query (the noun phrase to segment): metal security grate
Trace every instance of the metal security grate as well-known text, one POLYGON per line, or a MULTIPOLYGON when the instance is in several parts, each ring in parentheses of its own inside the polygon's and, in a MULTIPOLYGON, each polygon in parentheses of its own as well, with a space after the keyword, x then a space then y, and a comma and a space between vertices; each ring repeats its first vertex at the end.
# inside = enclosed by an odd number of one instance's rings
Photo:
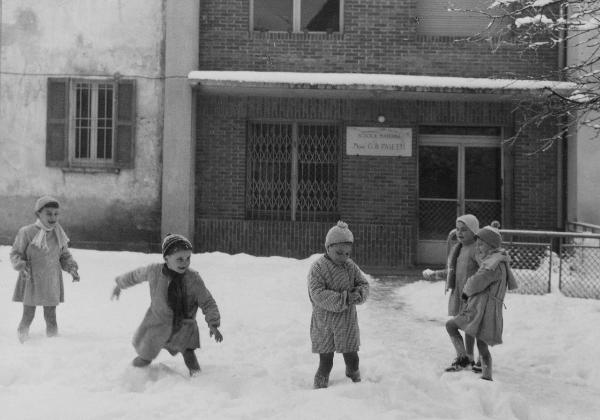
POLYGON ((501 221, 501 204, 500 200, 470 200, 465 200, 465 213, 477 215, 478 219, 480 222, 481 226, 488 225, 493 221, 501 221))
POLYGON ((338 179, 340 152, 340 129, 337 125, 258 122, 250 122, 248 126, 248 134, 246 214, 248 219, 320 221, 334 221, 338 216, 338 179))
POLYGON ((425 199, 421 198, 419 201, 419 239, 431 239, 446 240, 446 235, 447 227, 455 225, 457 214, 457 200, 447 199, 425 199))

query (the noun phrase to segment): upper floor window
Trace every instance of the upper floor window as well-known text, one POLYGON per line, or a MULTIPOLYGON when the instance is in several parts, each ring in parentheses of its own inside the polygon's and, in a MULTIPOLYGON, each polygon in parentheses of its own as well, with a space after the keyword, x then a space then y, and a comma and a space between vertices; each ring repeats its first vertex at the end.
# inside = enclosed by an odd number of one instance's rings
POLYGON ((340 32, 343 0, 250 0, 251 27, 253 31, 308 32, 340 32))
POLYGON ((498 30, 502 22, 496 22, 488 29, 491 18, 477 11, 494 12, 488 8, 493 4, 493 0, 417 0, 417 34, 422 35, 464 37, 472 36, 487 30, 498 30))
POLYGON ((48 166, 104 168, 128 168, 133 166, 133 154, 135 119, 135 83, 131 80, 66 79, 52 78, 48 82, 47 119, 47 138, 46 157, 48 166))

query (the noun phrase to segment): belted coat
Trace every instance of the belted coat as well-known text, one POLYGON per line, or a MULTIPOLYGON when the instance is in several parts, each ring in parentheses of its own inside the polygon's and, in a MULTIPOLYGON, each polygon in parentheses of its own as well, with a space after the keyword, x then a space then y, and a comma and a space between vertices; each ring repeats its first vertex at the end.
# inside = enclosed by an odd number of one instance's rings
POLYGON ((30 306, 55 306, 64 301, 64 286, 62 270, 69 272, 78 268, 77 264, 73 258, 66 244, 60 247, 55 229, 46 234, 46 241, 48 249, 43 249, 31 244, 40 229, 34 223, 20 228, 15 238, 10 254, 10 258, 13 268, 19 272, 12 300, 30 306), (26 277, 22 272, 27 267, 31 277, 26 277))
POLYGON ((360 344, 360 334, 355 303, 349 303, 348 296, 351 289, 356 288, 362 298, 357 304, 365 303, 369 293, 369 284, 357 265, 350 258, 340 266, 324 255, 313 263, 308 275, 308 293, 312 308, 310 331, 313 353, 348 352, 358 351, 360 344))
POLYGON ((199 331, 196 316, 198 308, 202 309, 207 325, 216 327, 220 326, 220 314, 216 303, 199 274, 195 270, 188 268, 182 278, 186 292, 185 297, 185 306, 187 310, 180 329, 173 334, 173 312, 168 303, 168 286, 172 278, 163 271, 164 264, 156 263, 136 269, 117 277, 116 282, 120 288, 125 289, 134 285, 147 281, 149 284, 151 303, 140 325, 134 335, 132 343, 139 356, 147 360, 151 360, 155 358, 163 347, 173 354, 189 349, 195 349, 200 347, 199 331))

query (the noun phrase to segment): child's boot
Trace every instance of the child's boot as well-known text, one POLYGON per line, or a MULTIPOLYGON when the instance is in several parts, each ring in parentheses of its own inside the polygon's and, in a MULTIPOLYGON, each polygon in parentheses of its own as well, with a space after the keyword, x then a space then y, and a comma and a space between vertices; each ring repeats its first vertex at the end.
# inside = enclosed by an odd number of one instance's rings
POLYGON ((26 327, 19 326, 18 330, 17 330, 19 342, 22 343, 24 343, 29 337, 29 329, 30 328, 26 327))
POLYGON ((472 365, 472 371, 475 373, 481 373, 482 371, 481 357, 479 357, 476 362, 475 361, 472 365))
POLYGON ((139 367, 139 368, 148 366, 151 362, 151 361, 141 358, 143 357, 138 356, 137 357, 133 359, 132 364, 135 367, 139 367))
POLYGON ((492 360, 491 356, 490 356, 483 358, 484 357, 481 358, 482 362, 481 364, 482 366, 482 374, 481 379, 492 381, 492 360))
POLYGON ((183 353, 184 363, 185 361, 186 366, 189 370, 190 376, 196 376, 201 370, 197 358, 193 349, 186 349, 183 353))
POLYGON ((446 372, 454 372, 459 371, 467 367, 470 363, 468 356, 466 356, 466 352, 464 344, 462 337, 458 336, 451 336, 451 341, 454 346, 457 353, 457 357, 448 368, 445 369, 446 372))
POLYGON ((56 316, 56 306, 44 306, 44 316, 46 323, 46 333, 48 337, 55 337, 58 333, 57 323, 56 316))
POLYGON ((29 328, 34 318, 36 306, 23 305, 23 315, 17 330, 18 334, 18 338, 21 343, 24 343, 29 337, 29 328))
POLYGON ((351 371, 347 366, 346 369, 345 375, 352 380, 353 383, 361 382, 360 370, 358 369, 351 371))
POLYGON ((319 389, 326 388, 328 387, 329 375, 325 375, 323 374, 318 370, 314 378, 314 389, 319 389))

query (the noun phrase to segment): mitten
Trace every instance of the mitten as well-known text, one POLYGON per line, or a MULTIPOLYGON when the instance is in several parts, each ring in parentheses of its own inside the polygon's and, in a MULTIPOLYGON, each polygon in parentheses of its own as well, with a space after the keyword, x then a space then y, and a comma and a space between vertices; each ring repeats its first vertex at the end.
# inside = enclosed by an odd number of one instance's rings
POLYGON ((422 273, 423 278, 426 280, 430 280, 435 279, 435 271, 430 269, 425 269, 422 273))
POLYGON ((348 294, 348 298, 349 304, 358 304, 362 303, 363 299, 361 289, 355 287, 355 288, 351 289, 348 294))
POLYGON ((213 337, 214 336, 215 341, 219 343, 223 341, 223 337, 222 335, 216 326, 210 326, 210 334, 209 332, 210 337, 213 337))
POLYGON ((468 300, 469 296, 463 292, 461 296, 461 300, 462 299, 466 301, 468 300))

